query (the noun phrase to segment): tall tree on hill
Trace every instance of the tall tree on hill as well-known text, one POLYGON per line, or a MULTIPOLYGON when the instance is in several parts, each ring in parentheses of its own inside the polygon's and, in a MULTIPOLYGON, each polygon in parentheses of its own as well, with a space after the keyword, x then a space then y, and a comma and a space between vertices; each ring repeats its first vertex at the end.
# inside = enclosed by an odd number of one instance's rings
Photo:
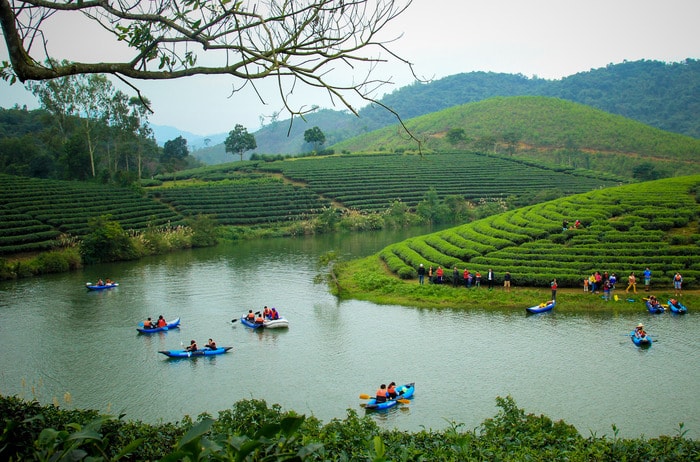
POLYGON ((184 168, 186 164, 186 159, 190 153, 187 144, 187 140, 180 136, 176 138, 165 142, 161 159, 161 161, 169 171, 175 171, 184 168))
POLYGON ((89 156, 91 176, 96 177, 96 165, 95 154, 98 143, 99 130, 107 125, 107 120, 113 108, 115 90, 111 83, 104 75, 94 74, 90 75, 70 75, 51 81, 32 82, 29 86, 34 95, 38 97, 42 107, 55 115, 57 122, 65 143, 70 136, 68 124, 72 121, 79 121, 80 129, 84 137, 89 156))
POLYGON ((225 142, 225 151, 227 152, 239 154, 241 162, 242 161, 244 152, 257 148, 257 144, 254 135, 248 133, 247 129, 240 124, 236 124, 233 130, 229 132, 229 134, 225 142))
POLYGON ((318 126, 314 126, 313 128, 309 129, 304 132, 304 138, 305 142, 310 143, 314 145, 314 151, 318 152, 321 146, 325 143, 326 139, 324 134, 318 126))

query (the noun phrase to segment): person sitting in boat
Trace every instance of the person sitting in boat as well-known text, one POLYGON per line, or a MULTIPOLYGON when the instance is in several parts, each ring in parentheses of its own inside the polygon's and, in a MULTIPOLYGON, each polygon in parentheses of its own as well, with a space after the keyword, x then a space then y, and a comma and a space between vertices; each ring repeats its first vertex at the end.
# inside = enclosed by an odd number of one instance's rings
POLYGON ((114 283, 110 278, 107 278, 105 281, 105 285, 110 285, 114 283))
POLYGON ((390 399, 395 399, 398 395, 396 391, 396 386, 395 382, 392 381, 387 388, 387 394, 390 399))
POLYGON ((276 308, 273 307, 270 311, 270 319, 273 320, 277 320, 280 318, 279 313, 276 309, 276 308))
POLYGON ((654 295, 650 295, 649 298, 649 302, 652 307, 657 308, 659 305, 659 303, 657 299, 654 295))
POLYGON ((198 350, 198 347, 195 340, 191 340, 190 345, 185 348, 186 352, 187 351, 193 352, 198 350))
POLYGON ((217 349, 216 343, 214 342, 212 338, 209 338, 208 342, 205 346, 205 348, 208 348, 213 350, 217 349))
POLYGON ((642 338, 646 337, 646 332, 644 331, 644 327, 642 323, 640 323, 636 326, 635 331, 635 336, 638 338, 642 338))
POLYGON ((246 315, 246 319, 249 321, 253 322, 255 319, 255 315, 252 310, 249 310, 248 314, 246 315))
POLYGON ((263 324, 265 320, 261 313, 260 312, 256 312, 257 315, 254 320, 255 324, 263 324))
POLYGON ((267 319, 270 319, 271 312, 270 308, 267 307, 269 306, 264 306, 263 313, 263 317, 267 319))
POLYGON ((382 403, 387 401, 388 393, 386 384, 381 384, 380 388, 377 390, 376 395, 376 403, 382 403))
POLYGON ((163 316, 164 315, 159 315, 159 317, 157 321, 157 327, 163 327, 167 326, 167 323, 163 316))
POLYGON ((100 278, 99 278, 96 283, 97 286, 102 286, 104 285, 104 281, 100 278))
POLYGON ((151 317, 148 317, 146 321, 143 322, 143 327, 146 329, 150 329, 154 327, 151 317))

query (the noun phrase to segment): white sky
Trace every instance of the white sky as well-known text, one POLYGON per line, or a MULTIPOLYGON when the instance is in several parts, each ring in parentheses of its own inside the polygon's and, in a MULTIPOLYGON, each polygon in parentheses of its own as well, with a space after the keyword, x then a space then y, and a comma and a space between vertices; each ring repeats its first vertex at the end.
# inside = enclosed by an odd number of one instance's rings
MULTIPOLYGON (((700 0, 592 0, 582 1, 560 0, 413 0, 412 5, 387 28, 387 37, 403 36, 389 47, 395 52, 413 63, 419 77, 438 78, 465 72, 478 71, 501 72, 556 79, 612 64, 643 59, 676 62, 687 58, 700 59, 700 0)), ((259 85, 267 104, 262 104, 252 91, 244 90, 230 97, 233 82, 227 76, 185 78, 177 81, 134 82, 152 102, 155 113, 149 118, 152 124, 172 126, 201 135, 227 132, 240 122, 252 132, 260 127, 260 116, 269 116, 281 107, 271 86, 259 85)), ((106 55, 109 44, 90 48, 84 37, 97 41, 100 34, 95 30, 77 30, 58 19, 54 27, 62 33, 48 44, 56 50, 67 49, 79 57, 115 61, 119 58, 119 50, 106 55)), ((0 80, 0 107, 10 108, 16 103, 33 108, 39 107, 36 99, 19 84, 12 86, 0 80)), ((407 66, 392 61, 375 70, 377 76, 388 77, 395 85, 382 88, 382 94, 414 82, 407 66)), ((340 105, 333 106, 326 93, 298 91, 300 103, 342 110, 340 105)), ((0 48, 0 60, 7 60, 7 51, 4 46, 0 48)))

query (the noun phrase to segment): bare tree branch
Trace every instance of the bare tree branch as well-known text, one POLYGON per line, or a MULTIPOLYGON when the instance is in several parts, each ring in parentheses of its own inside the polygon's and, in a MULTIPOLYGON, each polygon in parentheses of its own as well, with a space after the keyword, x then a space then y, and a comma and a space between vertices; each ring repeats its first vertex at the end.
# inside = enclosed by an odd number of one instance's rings
POLYGON ((292 115, 302 116, 314 109, 293 107, 289 100, 297 84, 326 90, 332 101, 338 102, 357 115, 348 98, 357 96, 371 103, 377 103, 372 95, 379 87, 393 83, 386 79, 373 77, 378 66, 392 58, 406 65, 417 80, 412 64, 389 49, 390 40, 379 39, 380 32, 410 6, 411 0, 84 0, 0 0, 0 22, 11 61, 0 64, 0 77, 10 81, 45 80, 79 74, 111 74, 121 79, 158 80, 200 75, 229 75, 235 80, 242 80, 244 85, 234 85, 234 93, 250 82, 262 101, 262 94, 254 85, 257 80, 274 78, 285 109, 292 115), (75 62, 51 55, 46 47, 49 38, 44 36, 46 20, 56 13, 63 15, 81 15, 98 24, 131 53, 127 59, 117 62, 75 62))

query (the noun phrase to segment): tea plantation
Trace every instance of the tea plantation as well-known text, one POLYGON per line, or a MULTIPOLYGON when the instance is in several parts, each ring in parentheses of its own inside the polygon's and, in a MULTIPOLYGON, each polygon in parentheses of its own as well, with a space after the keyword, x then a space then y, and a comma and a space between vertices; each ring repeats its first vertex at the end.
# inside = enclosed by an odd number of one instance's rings
POLYGON ((416 268, 422 263, 427 267, 442 266, 451 277, 453 266, 485 274, 490 267, 499 277, 508 271, 519 286, 548 286, 552 278, 557 278, 560 286, 579 287, 584 277, 595 271, 615 273, 623 279, 633 271, 639 276, 648 265, 657 280, 670 282, 674 272, 681 271, 685 286, 697 287, 700 276, 700 230, 698 225, 700 176, 689 176, 597 190, 514 210, 443 231, 413 238, 389 246, 380 252, 380 257, 392 272, 404 279, 417 278, 416 268), (562 228, 565 219, 571 225, 578 219, 583 226, 562 228))

